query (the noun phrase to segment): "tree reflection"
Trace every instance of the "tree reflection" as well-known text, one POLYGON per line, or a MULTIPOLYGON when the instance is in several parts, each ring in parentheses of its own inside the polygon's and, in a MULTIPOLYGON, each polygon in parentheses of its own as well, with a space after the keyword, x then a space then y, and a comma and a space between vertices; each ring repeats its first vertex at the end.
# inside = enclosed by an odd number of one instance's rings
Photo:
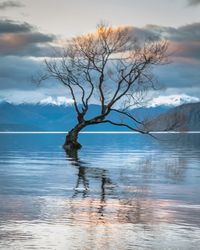
POLYGON ((103 217, 103 208, 106 202, 106 196, 107 194, 111 194, 113 190, 113 186, 114 186, 111 180, 108 176, 108 170, 101 168, 90 167, 89 164, 79 159, 77 150, 66 150, 67 159, 70 161, 71 165, 76 167, 78 171, 77 176, 76 184, 74 189, 74 193, 72 197, 74 198, 81 194, 83 198, 85 198, 89 195, 90 189, 90 182, 93 180, 97 181, 99 187, 100 185, 100 190, 96 190, 100 195, 100 200, 101 204, 99 208, 99 212, 103 217))

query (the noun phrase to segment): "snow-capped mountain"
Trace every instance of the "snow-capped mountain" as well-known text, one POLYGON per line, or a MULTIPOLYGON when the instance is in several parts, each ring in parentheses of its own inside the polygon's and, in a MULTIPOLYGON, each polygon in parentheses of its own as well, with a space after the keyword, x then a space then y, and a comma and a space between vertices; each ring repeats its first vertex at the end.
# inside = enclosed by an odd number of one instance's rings
MULTIPOLYGON (((70 98, 65 97, 67 96, 46 96, 42 95, 42 94, 37 96, 33 99, 30 94, 24 93, 24 94, 23 98, 17 95, 17 93, 13 96, 9 95, 5 98, 1 99, 0 97, 0 103, 5 102, 15 105, 26 104, 52 105, 61 106, 67 106, 71 105, 74 101, 70 98)), ((177 106, 188 103, 193 103, 200 102, 200 98, 197 97, 184 94, 181 94, 177 95, 164 95, 156 97, 153 98, 148 101, 146 101, 144 106, 148 107, 147 108, 151 107, 164 106, 168 106, 170 107, 177 106)), ((96 104, 94 100, 93 104, 96 104)))
MULTIPOLYGON (((3 131, 69 131, 76 123, 76 114, 73 106, 70 101, 61 98, 53 99, 49 98, 36 104, 22 104, 16 105, 6 102, 0 102, 0 130, 3 131)), ((182 102, 193 101, 197 102, 198 98, 192 98, 185 95, 181 97, 173 96, 166 98, 154 99, 151 106, 144 108, 137 108, 130 110, 136 119, 141 121, 146 120, 150 120, 149 127, 153 130, 166 130, 171 127, 172 131, 173 129, 174 118, 181 118, 181 124, 175 130, 196 130, 200 130, 200 103, 186 104, 180 106, 174 107, 175 103, 177 105, 182 102), (160 104, 166 104, 164 105, 158 105, 160 104), (181 117, 179 117, 180 113, 181 117)), ((98 131, 117 131, 124 130, 124 128, 106 124, 101 124, 88 127, 87 130, 98 131)), ((89 116, 95 116, 99 111, 100 107, 97 105, 90 105, 90 112, 89 116)), ((114 121, 119 121, 119 114, 113 113, 110 115, 110 119, 114 121)), ((126 120, 127 124, 133 125, 130 120, 126 120)))
POLYGON ((172 107, 174 106, 178 106, 183 104, 192 103, 200 102, 200 98, 191 96, 184 94, 180 95, 175 95, 161 96, 153 98, 148 104, 147 102, 147 107, 154 107, 161 106, 163 105, 172 107))

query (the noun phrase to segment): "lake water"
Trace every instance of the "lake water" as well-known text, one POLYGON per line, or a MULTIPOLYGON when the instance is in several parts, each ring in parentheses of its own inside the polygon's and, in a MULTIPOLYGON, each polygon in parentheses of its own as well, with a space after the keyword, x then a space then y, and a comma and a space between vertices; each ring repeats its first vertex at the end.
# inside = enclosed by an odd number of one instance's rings
POLYGON ((157 135, 157 140, 150 137, 137 134, 80 134, 80 141, 83 145, 82 151, 78 151, 78 155, 66 153, 61 146, 64 140, 64 134, 0 134, 0 250, 49 249, 63 250, 84 249, 111 249, 115 250, 134 249, 144 250, 149 249, 178 249, 182 250, 195 249, 200 249, 200 134, 179 134, 157 135))

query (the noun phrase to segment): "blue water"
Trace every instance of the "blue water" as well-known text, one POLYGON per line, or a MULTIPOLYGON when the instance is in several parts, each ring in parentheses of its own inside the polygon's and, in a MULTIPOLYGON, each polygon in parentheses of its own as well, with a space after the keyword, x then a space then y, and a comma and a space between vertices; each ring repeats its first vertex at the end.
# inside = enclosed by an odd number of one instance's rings
POLYGON ((199 249, 200 243, 200 134, 177 134, 157 135, 157 139, 137 134, 80 134, 80 141, 83 147, 77 154, 66 153, 62 148, 65 134, 0 134, 0 249, 105 249, 199 249))

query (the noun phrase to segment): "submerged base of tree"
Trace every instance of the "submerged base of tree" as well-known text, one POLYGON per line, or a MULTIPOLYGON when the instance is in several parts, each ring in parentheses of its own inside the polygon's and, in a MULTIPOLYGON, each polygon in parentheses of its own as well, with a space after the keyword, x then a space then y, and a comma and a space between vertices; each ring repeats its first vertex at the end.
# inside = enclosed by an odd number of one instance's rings
POLYGON ((66 143, 66 141, 63 145, 63 148, 66 150, 77 150, 82 148, 82 145, 81 144, 77 142, 72 142, 73 141, 66 143))
POLYGON ((63 148, 66 150, 76 150, 81 149, 82 145, 78 142, 78 134, 80 130, 80 129, 78 126, 76 127, 70 131, 68 133, 66 137, 65 143, 63 144, 63 148))

